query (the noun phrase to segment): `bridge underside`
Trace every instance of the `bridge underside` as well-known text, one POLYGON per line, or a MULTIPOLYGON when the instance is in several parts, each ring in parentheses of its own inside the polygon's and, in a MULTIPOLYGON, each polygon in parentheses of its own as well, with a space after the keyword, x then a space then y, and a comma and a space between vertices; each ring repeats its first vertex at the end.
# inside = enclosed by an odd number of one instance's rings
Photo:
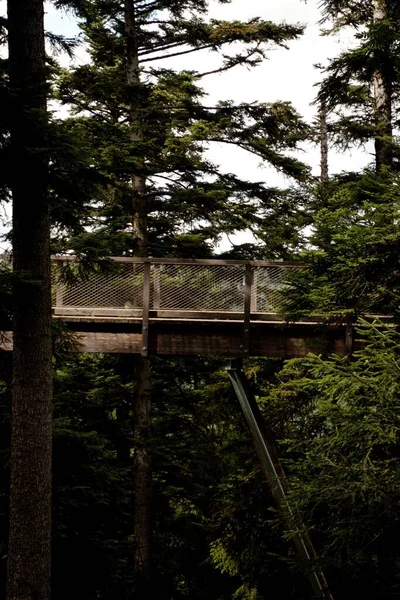
MULTIPOLYGON (((94 319, 66 317, 63 321, 73 333, 76 341, 75 350, 79 352, 102 353, 125 353, 159 355, 198 355, 230 358, 248 356, 287 358, 306 356, 310 352, 318 354, 333 353, 342 356, 348 352, 348 332, 345 325, 329 326, 313 323, 301 323, 289 324, 281 322, 266 322, 260 321, 250 322, 249 331, 244 334, 243 322, 232 320, 149 319, 147 333, 143 337, 142 326, 142 319, 130 319, 100 318, 94 319)), ((12 350, 12 333, 6 333, 6 338, 0 346, 4 350, 12 350)))

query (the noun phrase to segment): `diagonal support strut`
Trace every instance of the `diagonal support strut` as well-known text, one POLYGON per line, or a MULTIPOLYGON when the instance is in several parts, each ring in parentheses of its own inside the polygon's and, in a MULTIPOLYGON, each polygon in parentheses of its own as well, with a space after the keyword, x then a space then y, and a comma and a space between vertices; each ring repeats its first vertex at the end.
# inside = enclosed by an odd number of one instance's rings
POLYGON ((242 369, 241 361, 236 359, 229 359, 227 363, 226 369, 253 439, 254 445, 273 497, 289 529, 294 531, 292 539, 299 558, 307 568, 307 575, 315 598, 327 600, 333 600, 333 597, 329 591, 325 577, 322 571, 317 568, 314 563, 316 555, 310 539, 300 532, 304 529, 300 517, 291 507, 286 494, 287 482, 275 445, 268 431, 256 401, 249 387, 247 379, 242 369))

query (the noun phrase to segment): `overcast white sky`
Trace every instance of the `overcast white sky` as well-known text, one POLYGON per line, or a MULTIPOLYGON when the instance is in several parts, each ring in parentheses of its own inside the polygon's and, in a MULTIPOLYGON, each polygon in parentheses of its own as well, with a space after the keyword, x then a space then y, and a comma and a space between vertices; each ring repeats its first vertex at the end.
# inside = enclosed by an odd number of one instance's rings
MULTIPOLYGON (((216 0, 211 0, 210 5, 209 17, 231 20, 245 20, 256 16, 277 22, 300 23, 307 25, 306 33, 299 40, 291 42, 288 50, 277 48, 271 49, 268 60, 256 69, 248 70, 240 67, 230 72, 205 77, 204 86, 210 97, 211 102, 219 100, 232 99, 236 101, 254 101, 269 102, 278 100, 291 101, 295 107, 307 120, 312 120, 316 109, 311 105, 316 93, 315 85, 320 77, 320 73, 313 66, 317 63, 326 64, 328 59, 335 56, 351 43, 351 38, 342 39, 320 36, 318 22, 320 18, 319 0, 238 0, 234 0, 228 5, 220 5, 216 0)), ((210 157, 228 171, 252 180, 264 180, 270 185, 287 184, 282 177, 270 169, 260 168, 259 160, 231 147, 219 147, 215 145, 210 150, 210 157)), ((70 36, 76 35, 79 31, 72 15, 56 11, 53 6, 47 4, 46 28, 54 32, 70 36)), ((339 155, 331 152, 330 161, 330 168, 332 172, 355 169, 365 166, 370 160, 368 154, 357 151, 339 155)), ((217 60, 217 55, 205 51, 179 60, 179 68, 209 70, 217 60)), ((307 146, 301 157, 307 163, 318 173, 319 154, 318 149, 307 146)), ((77 65, 85 60, 84 49, 77 51, 76 61, 77 65)), ((5 0, 0 0, 0 14, 5 14, 5 0)), ((177 66, 176 59, 171 59, 171 66, 177 66)))

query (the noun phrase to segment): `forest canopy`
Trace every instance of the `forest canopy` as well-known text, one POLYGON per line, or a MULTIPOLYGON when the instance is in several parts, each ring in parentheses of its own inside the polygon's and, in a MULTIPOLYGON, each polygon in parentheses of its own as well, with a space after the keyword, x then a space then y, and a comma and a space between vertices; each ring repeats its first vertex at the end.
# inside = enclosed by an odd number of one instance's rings
MULTIPOLYGON (((2 236, 9 255, 0 261, 0 348, 10 346, 9 329, 13 329, 14 352, 0 351, 0 597, 9 600, 128 600, 152 597, 162 600, 265 600, 273 595, 300 600, 313 597, 307 582, 310 566, 300 562, 291 543, 298 533, 312 539, 317 556, 311 567, 324 571, 333 598, 400 599, 399 500, 399 353, 400 247, 399 210, 400 10, 395 0, 285 0, 286 18, 274 19, 277 0, 253 6, 243 0, 65 0, 10 0, 0 3, 0 209, 13 224, 2 236), (294 323, 313 323, 320 334, 346 325, 357 341, 340 357, 326 350, 303 357, 246 357, 242 369, 285 474, 285 488, 298 530, 290 529, 275 504, 222 361, 214 356, 79 353, 75 334, 52 316, 55 294, 50 255, 73 255, 78 259, 56 273, 65 289, 73 282, 116 272, 111 259, 211 259, 291 261, 301 264, 282 288, 282 310, 275 316, 282 328, 294 323), (306 40, 315 41, 315 86, 304 92, 314 103, 305 111, 287 65, 301 54, 306 40), (339 38, 336 54, 320 60, 318 43, 339 38), (45 11, 68 24, 63 33, 45 27, 45 11), (273 73, 292 93, 278 98, 279 80, 273 73), (257 97, 242 91, 250 80, 257 97)), ((128 266, 132 279, 143 277, 133 260, 128 266)), ((304 53, 304 74, 311 65, 304 53)))

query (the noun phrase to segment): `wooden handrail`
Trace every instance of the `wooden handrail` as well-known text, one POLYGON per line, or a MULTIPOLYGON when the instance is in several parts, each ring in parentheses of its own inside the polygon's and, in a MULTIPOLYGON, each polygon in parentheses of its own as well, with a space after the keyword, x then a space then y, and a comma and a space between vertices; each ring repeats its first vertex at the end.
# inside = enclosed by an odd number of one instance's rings
MULTIPOLYGON (((274 261, 252 260, 228 260, 215 258, 211 259, 172 258, 160 258, 116 257, 102 257, 106 259, 119 263, 146 264, 146 263, 155 264, 199 265, 207 266, 243 266, 248 265, 258 267, 306 268, 308 265, 305 263, 293 261, 274 261)), ((75 262, 79 260, 75 255, 60 255, 51 257, 52 261, 57 262, 75 262)))

